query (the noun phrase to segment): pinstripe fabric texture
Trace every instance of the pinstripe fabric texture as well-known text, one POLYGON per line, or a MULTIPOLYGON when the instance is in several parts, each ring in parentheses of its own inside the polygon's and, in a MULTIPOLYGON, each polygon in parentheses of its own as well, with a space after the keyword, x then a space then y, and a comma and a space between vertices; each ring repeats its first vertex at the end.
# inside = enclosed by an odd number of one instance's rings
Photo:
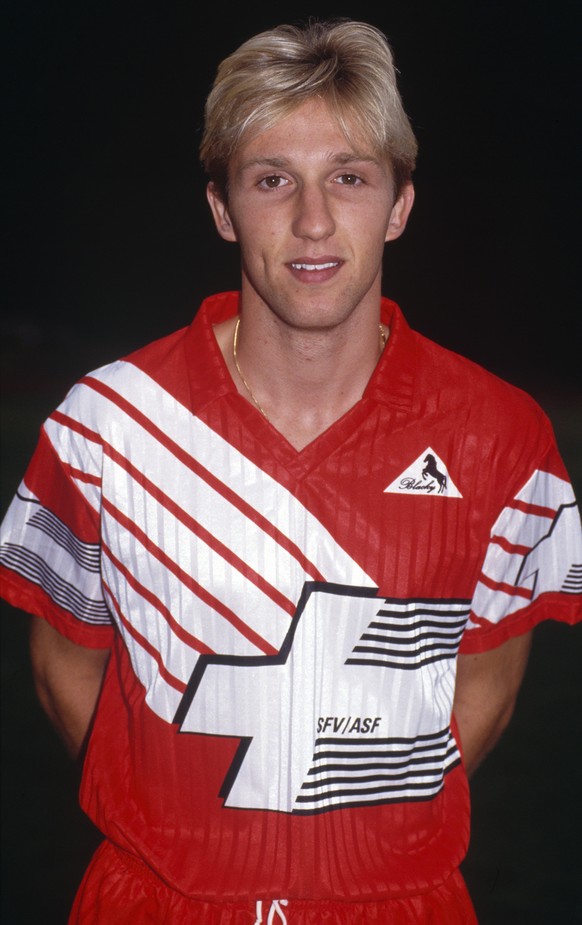
POLYGON ((2 564, 5 593, 14 603, 45 617, 77 643, 114 647, 85 767, 82 804, 107 835, 187 896, 210 900, 271 897, 374 900, 420 893, 447 880, 466 852, 469 813, 467 789, 452 713, 457 652, 483 651, 547 618, 579 620, 582 583, 582 547, 577 506, 547 420, 527 396, 409 330, 397 306, 385 299, 382 318, 392 332, 382 358, 360 403, 304 451, 296 452, 235 389, 213 337, 212 325, 238 311, 237 295, 215 296, 202 307, 192 326, 83 378, 45 424, 37 452, 3 524, 2 564))

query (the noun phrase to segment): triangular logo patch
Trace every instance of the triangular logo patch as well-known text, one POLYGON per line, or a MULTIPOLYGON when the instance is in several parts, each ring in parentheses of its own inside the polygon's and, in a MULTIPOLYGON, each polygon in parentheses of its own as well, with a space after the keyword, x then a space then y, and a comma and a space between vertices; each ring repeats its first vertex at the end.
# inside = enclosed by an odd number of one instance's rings
POLYGON ((384 489, 384 492, 390 493, 414 495, 427 495, 445 497, 463 497, 451 479, 446 466, 442 460, 430 446, 427 449, 384 489))

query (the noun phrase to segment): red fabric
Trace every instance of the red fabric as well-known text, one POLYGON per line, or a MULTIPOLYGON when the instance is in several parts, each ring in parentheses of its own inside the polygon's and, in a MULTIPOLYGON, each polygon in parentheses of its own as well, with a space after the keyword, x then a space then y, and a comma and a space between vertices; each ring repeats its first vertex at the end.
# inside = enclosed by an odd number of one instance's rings
POLYGON ((271 925, 353 925, 478 925, 475 913, 461 874, 457 871, 441 887, 412 897, 371 903, 290 900, 279 899, 275 904, 270 896, 238 903, 204 902, 191 900, 170 889, 143 864, 105 841, 93 859, 80 886, 69 920, 69 925, 184 925, 254 925, 258 922, 271 925))
POLYGON ((465 855, 469 831, 469 792, 451 722, 456 651, 481 651, 527 630, 542 618, 581 619, 575 568, 574 502, 549 424, 539 408, 519 391, 411 331, 395 303, 383 300, 382 311, 391 336, 360 403, 299 453, 238 393, 214 338, 212 325, 238 311, 238 295, 230 293, 207 300, 192 326, 84 378, 46 424, 41 446, 7 517, 5 561, 13 602, 45 617, 76 642, 116 640, 85 761, 81 800, 86 811, 111 841, 144 862, 178 894, 208 902, 279 896, 294 900, 388 901, 430 893, 448 881, 465 855), (429 455, 435 454, 440 483, 423 474, 429 455))
MULTIPOLYGON (((148 707, 124 649, 119 643, 114 649, 88 749, 81 793, 81 805, 100 829, 125 850, 143 858, 157 875, 178 891, 193 897, 233 901, 250 893, 318 898, 336 897, 377 899, 428 890, 446 880, 465 856, 469 838, 469 801, 467 780, 460 763, 445 776, 445 787, 432 799, 347 808, 311 815, 229 808, 221 794, 224 779, 239 749, 239 739, 178 733, 176 726, 161 722, 148 707)), ((273 755, 272 774, 278 769, 273 755)))

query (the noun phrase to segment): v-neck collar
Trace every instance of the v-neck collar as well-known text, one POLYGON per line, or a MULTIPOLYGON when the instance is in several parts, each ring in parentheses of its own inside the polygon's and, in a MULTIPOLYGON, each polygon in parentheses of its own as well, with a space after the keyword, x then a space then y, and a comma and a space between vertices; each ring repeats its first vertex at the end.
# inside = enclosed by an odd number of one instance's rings
POLYGON ((386 298, 381 299, 381 321, 390 328, 390 334, 386 346, 360 400, 340 418, 301 450, 297 450, 238 390, 231 376, 215 337, 213 326, 229 319, 239 312, 240 292, 224 292, 205 299, 186 334, 187 361, 190 373, 192 412, 200 415, 213 402, 227 402, 243 426, 294 476, 300 478, 310 471, 352 435, 378 404, 392 407, 394 411, 407 412, 412 406, 416 360, 415 337, 397 304, 386 298))

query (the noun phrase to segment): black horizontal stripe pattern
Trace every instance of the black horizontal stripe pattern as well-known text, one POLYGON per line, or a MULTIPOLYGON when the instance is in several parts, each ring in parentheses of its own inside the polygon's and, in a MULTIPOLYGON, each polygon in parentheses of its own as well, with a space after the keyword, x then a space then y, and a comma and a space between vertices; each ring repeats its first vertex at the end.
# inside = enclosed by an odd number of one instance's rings
POLYGON ((570 569, 565 579, 561 590, 568 593, 578 593, 582 592, 582 564, 573 564, 570 569))
POLYGON ((110 615, 104 600, 91 598, 82 593, 72 584, 64 579, 46 562, 32 550, 13 544, 4 544, 0 550, 0 563, 43 589, 56 604, 68 611, 83 622, 95 625, 110 623, 110 615))
POLYGON ((470 610, 469 601, 449 600, 435 601, 386 599, 384 604, 352 650, 352 655, 346 660, 346 664, 359 665, 380 665, 386 667, 407 670, 413 670, 443 659, 453 659, 456 655, 470 610))
POLYGON ((72 532, 59 518, 46 508, 42 507, 29 519, 29 525, 41 531, 51 538, 55 543, 65 549, 82 568, 97 574, 100 570, 100 545, 85 543, 78 539, 72 532))
POLYGON ((423 801, 434 798, 442 789, 445 774, 460 762, 460 755, 449 728, 435 733, 406 739, 401 737, 377 739, 369 737, 321 737, 316 740, 312 765, 298 795, 294 812, 311 813, 323 811, 335 807, 374 805, 390 802, 423 801))

